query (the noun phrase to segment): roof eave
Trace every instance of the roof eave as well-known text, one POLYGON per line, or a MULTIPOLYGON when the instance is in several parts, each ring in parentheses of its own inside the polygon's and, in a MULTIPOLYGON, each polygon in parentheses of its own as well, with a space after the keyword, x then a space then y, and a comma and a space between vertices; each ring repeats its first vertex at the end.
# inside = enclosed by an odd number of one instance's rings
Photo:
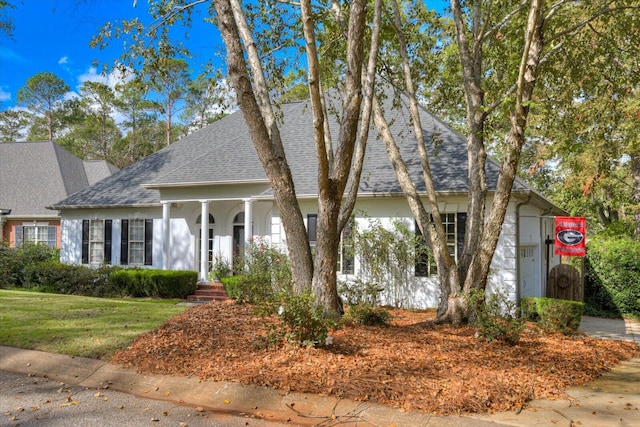
POLYGON ((159 203, 152 203, 130 204, 106 205, 58 205, 46 206, 45 209, 56 210, 64 210, 87 209, 106 209, 129 208, 145 208, 160 207, 163 205, 159 203))
POLYGON ((217 185, 260 184, 269 184, 269 179, 257 179, 255 180, 240 180, 218 181, 208 181, 186 182, 164 183, 153 183, 141 184, 140 186, 147 189, 177 188, 182 187, 197 187, 217 185))

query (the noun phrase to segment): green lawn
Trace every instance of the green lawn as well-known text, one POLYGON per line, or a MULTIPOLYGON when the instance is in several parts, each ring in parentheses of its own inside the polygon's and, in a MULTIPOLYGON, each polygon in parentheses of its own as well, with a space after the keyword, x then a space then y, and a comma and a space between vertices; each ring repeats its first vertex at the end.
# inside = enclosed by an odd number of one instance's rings
POLYGON ((181 300, 122 299, 111 299, 17 291, 0 290, 0 345, 39 350, 70 355, 109 360, 115 351, 126 347, 140 334, 154 329, 171 317, 184 311, 188 307, 175 305, 181 300))

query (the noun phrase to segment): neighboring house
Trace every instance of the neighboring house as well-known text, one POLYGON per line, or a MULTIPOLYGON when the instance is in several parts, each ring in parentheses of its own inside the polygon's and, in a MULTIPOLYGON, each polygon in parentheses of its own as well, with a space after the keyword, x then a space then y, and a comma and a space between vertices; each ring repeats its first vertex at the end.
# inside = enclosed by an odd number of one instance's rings
MULTIPOLYGON (((212 264, 217 258, 230 262, 242 251, 250 237, 263 236, 275 245, 286 245, 286 239, 270 184, 256 154, 241 112, 236 112, 52 206, 61 211, 62 223, 61 259, 65 263, 97 265, 103 264, 145 266, 168 269, 189 269, 199 271, 201 280, 205 281, 212 264)), ((512 198, 492 265, 490 286, 500 287, 514 298, 545 295, 546 271, 560 261, 545 245, 546 236, 553 235, 553 215, 564 213, 518 178, 514 185, 512 198)), ((422 122, 431 156, 431 164, 452 253, 457 257, 464 231, 467 206, 467 162, 466 139, 423 109, 422 122)), ((317 168, 310 106, 307 101, 281 105, 280 131, 296 186, 296 191, 312 245, 316 239, 317 185, 317 168)), ((388 224, 399 219, 415 231, 415 223, 382 143, 373 129, 369 138, 356 209, 355 227, 366 227, 370 217, 388 224)), ((418 189, 424 193, 422 172, 407 107, 393 110, 388 104, 386 109, 403 155, 418 189)), ((438 301, 438 277, 424 268, 416 268, 409 294, 403 296, 402 305, 406 307, 435 307, 438 301)), ((359 261, 340 260, 341 278, 353 278, 358 273, 359 261)), ((489 160, 487 166, 487 182, 490 192, 495 188, 499 167, 495 161, 489 160)), ((337 133, 338 125, 333 121, 331 131, 337 133)))
POLYGON ((26 242, 43 243, 56 248, 60 248, 60 216, 45 207, 71 195, 113 174, 118 169, 104 161, 83 161, 54 142, 12 142, 0 143, 0 205, 8 214, 0 215, 1 240, 8 243, 10 247, 19 246, 26 242))

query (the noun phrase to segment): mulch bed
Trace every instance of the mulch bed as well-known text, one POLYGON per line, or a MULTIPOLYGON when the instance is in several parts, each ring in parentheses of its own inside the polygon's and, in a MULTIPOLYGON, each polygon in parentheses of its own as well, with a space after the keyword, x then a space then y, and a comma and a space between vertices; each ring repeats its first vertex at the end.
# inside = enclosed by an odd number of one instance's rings
POLYGON ((482 413, 520 409, 531 399, 551 399, 562 397, 568 387, 592 381, 620 361, 640 356, 638 347, 628 342, 599 340, 580 335, 571 337, 541 332, 534 324, 528 324, 519 344, 513 347, 500 342, 488 342, 476 337, 476 329, 470 326, 436 325, 433 311, 392 310, 393 321, 390 327, 370 327, 352 324, 332 332, 333 344, 326 348, 304 348, 287 345, 266 346, 269 327, 277 319, 256 317, 252 306, 229 303, 211 303, 194 307, 171 319, 156 330, 141 336, 127 349, 116 353, 110 363, 132 367, 143 373, 197 376, 203 380, 240 382, 284 390, 335 396, 356 400, 371 401, 396 407, 438 414, 482 413))

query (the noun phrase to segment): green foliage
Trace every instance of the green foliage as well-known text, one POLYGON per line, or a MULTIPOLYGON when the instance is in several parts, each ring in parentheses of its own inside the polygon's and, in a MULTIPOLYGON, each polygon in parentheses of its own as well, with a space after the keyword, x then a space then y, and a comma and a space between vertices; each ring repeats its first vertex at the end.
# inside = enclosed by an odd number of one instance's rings
POLYGON ((143 269, 124 269, 115 271, 110 275, 109 280, 110 285, 115 289, 119 290, 122 294, 137 297, 178 298, 184 298, 194 292, 197 287, 198 273, 194 271, 186 271, 143 269))
POLYGON ((627 236, 611 237, 599 236, 590 240, 587 245, 587 256, 586 260, 587 272, 585 279, 585 300, 587 313, 612 317, 626 316, 640 318, 640 243, 627 236))
POLYGON ((478 289, 473 289, 466 296, 467 303, 472 313, 473 324, 479 328, 479 333, 485 340, 490 341, 498 340, 503 341, 510 345, 514 345, 519 342, 524 326, 523 320, 517 316, 515 303, 503 292, 497 290, 492 292, 485 297, 485 291, 478 289))
POLYGON ((243 279, 243 276, 226 276, 228 277, 223 277, 219 279, 223 285, 227 294, 229 297, 237 300, 240 293, 240 284, 243 279))
POLYGON ((219 254, 215 257, 211 271, 209 273, 209 280, 221 280, 229 276, 234 272, 231 266, 223 256, 219 254))
POLYGON ((347 320, 351 320, 356 323, 371 326, 388 326, 392 316, 387 310, 382 307, 377 307, 366 304, 351 305, 345 316, 347 320))
POLYGON ((538 298, 528 297, 522 299, 521 304, 522 315, 524 319, 536 321, 544 329, 565 334, 575 333, 578 329, 581 321, 584 309, 584 303, 581 302, 549 298, 538 298))
POLYGON ((100 297, 111 296, 123 296, 120 291, 112 287, 109 278, 110 274, 119 267, 105 266, 95 268, 79 265, 71 265, 63 264, 57 261, 46 261, 28 265, 25 270, 25 283, 24 288, 36 291, 51 293, 80 295, 100 297))
POLYGON ((246 251, 241 258, 236 269, 238 276, 237 282, 233 283, 234 288, 229 295, 235 294, 236 301, 256 304, 271 300, 278 294, 280 290, 291 291, 292 287, 292 275, 288 257, 278 249, 270 246, 266 241, 259 239, 252 239, 246 251))
POLYGON ((314 295, 307 293, 299 295, 282 290, 274 301, 279 301, 280 305, 276 308, 275 304, 264 304, 258 309, 262 315, 271 314, 276 309, 280 323, 270 334, 268 341, 276 342, 282 339, 291 344, 308 347, 317 347, 326 345, 330 329, 337 327, 336 322, 323 311, 322 307, 316 305, 314 295))
POLYGON ((38 245, 28 244, 18 248, 10 248, 5 244, 0 242, 0 288, 21 287, 25 287, 27 283, 27 279, 25 276, 27 267, 31 265, 43 262, 59 260, 59 250, 42 244, 38 245))
POLYGON ((416 235, 404 222, 394 221, 391 229, 385 228, 379 220, 371 219, 367 228, 355 228, 353 234, 353 245, 355 255, 360 262, 358 276, 355 280, 340 285, 347 299, 352 304, 363 302, 375 304, 378 297, 383 292, 388 302, 396 307, 403 307, 409 305, 413 294, 412 285, 414 278, 416 250, 429 250, 419 243, 421 237, 416 235))
POLYGON ((355 306, 355 305, 364 304, 371 306, 377 305, 379 295, 384 289, 370 282, 366 282, 358 278, 357 279, 348 281, 338 281, 338 292, 348 305, 355 306))
POLYGON ((539 320, 539 316, 537 310, 537 298, 533 297, 522 297, 520 303, 521 315, 523 319, 533 321, 535 322, 539 320))

